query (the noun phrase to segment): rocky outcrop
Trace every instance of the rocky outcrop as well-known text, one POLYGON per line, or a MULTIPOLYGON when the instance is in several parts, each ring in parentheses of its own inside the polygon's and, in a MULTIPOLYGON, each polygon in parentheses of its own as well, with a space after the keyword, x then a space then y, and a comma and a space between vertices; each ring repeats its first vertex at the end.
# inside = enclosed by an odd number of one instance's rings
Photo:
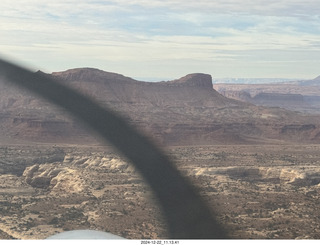
POLYGON ((90 171, 117 172, 121 172, 132 173, 136 172, 133 166, 117 157, 111 157, 102 155, 88 156, 80 156, 67 154, 62 162, 39 164, 35 164, 26 168, 22 175, 25 179, 26 183, 35 188, 49 189, 51 192, 64 193, 75 193, 83 191, 86 184, 83 178, 87 170, 89 174, 90 171))
POLYGON ((311 169, 313 170, 305 169, 301 169, 297 168, 299 169, 282 169, 280 175, 280 180, 296 186, 306 186, 319 185, 320 181, 320 174, 319 169, 311 169))
POLYGON ((292 183, 297 182, 297 180, 307 179, 305 178, 307 177, 306 173, 299 172, 298 170, 294 169, 282 169, 279 177, 282 182, 292 183))
POLYGON ((127 162, 119 158, 115 157, 109 157, 101 155, 102 156, 82 156, 70 155, 66 155, 64 159, 63 163, 69 166, 73 166, 78 167, 90 169, 92 168, 96 169, 98 168, 105 169, 109 171, 118 171, 133 172, 135 171, 133 167, 127 162))
POLYGON ((62 166, 62 165, 58 163, 56 164, 40 164, 42 165, 37 164, 26 168, 22 176, 25 177, 25 182, 35 188, 48 189, 55 192, 67 193, 78 192, 82 191, 84 183, 77 170, 70 168, 66 166, 62 166))
POLYGON ((320 168, 316 167, 280 167, 241 167, 213 168, 196 168, 192 170, 191 174, 198 175, 218 176, 221 175, 227 176, 234 180, 238 180, 252 182, 266 182, 277 183, 293 185, 301 187, 308 186, 320 186, 320 168))
POLYGON ((22 176, 25 177, 26 182, 32 186, 32 187, 41 188, 47 188, 51 185, 51 180, 55 177, 60 173, 61 169, 56 167, 54 164, 44 164, 38 165, 40 164, 36 164, 34 165, 26 168, 22 176))
POLYGON ((199 73, 194 73, 196 74, 190 74, 177 80, 170 81, 165 83, 166 84, 173 86, 186 86, 199 87, 206 88, 212 90, 212 79, 211 75, 199 73))
POLYGON ((67 168, 65 167, 54 177, 50 180, 50 186, 51 192, 62 193, 79 193, 83 191, 84 190, 85 182, 83 179, 79 170, 67 168))

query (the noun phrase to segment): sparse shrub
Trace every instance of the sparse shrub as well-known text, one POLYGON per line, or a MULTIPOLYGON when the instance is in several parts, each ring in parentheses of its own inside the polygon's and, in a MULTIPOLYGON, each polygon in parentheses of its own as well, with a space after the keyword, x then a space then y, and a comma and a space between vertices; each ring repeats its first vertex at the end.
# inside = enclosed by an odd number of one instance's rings
POLYGON ((55 225, 59 224, 59 218, 55 217, 51 219, 51 220, 47 223, 51 225, 55 225))

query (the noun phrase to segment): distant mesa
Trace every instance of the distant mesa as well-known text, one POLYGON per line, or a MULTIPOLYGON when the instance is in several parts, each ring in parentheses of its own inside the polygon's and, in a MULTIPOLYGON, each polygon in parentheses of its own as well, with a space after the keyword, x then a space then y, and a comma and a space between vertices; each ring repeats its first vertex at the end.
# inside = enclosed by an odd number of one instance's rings
POLYGON ((193 73, 195 74, 190 74, 183 77, 179 79, 167 82, 167 84, 178 85, 182 85, 193 86, 211 88, 212 90, 212 79, 211 75, 199 73, 193 73))
POLYGON ((317 78, 306 80, 302 80, 290 81, 286 83, 290 85, 309 86, 319 86, 320 84, 320 76, 315 77, 317 78))
POLYGON ((273 93, 267 93, 261 92, 253 97, 253 100, 261 103, 264 101, 268 102, 281 103, 279 104, 286 102, 298 103, 303 103, 304 100, 302 95, 300 94, 291 94, 273 93))
POLYGON ((300 81, 299 84, 305 86, 319 86, 320 84, 320 76, 317 77, 311 80, 300 81))
MULTIPOLYGON (((71 69, 61 72, 52 72, 52 76, 61 79, 59 80, 70 81, 102 81, 123 82, 127 82, 134 83, 139 81, 133 79, 116 73, 108 72, 93 68, 74 68, 76 69, 71 69)), ((200 73, 193 73, 195 74, 190 74, 178 79, 172 81, 153 83, 154 84, 160 84, 164 85, 164 84, 180 86, 188 86, 212 88, 212 79, 211 75, 200 73)), ((144 83, 150 83, 149 81, 144 83)))

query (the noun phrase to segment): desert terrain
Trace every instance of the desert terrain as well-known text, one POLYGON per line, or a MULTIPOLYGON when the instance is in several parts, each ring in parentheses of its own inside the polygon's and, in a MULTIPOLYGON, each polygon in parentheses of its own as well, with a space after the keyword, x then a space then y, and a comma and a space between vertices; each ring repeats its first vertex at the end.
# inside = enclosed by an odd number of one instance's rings
MULTIPOLYGON (((48 145, 20 146, 13 145, 0 147, 2 157, 1 164, 2 173, 0 177, 1 204, 0 235, 2 239, 42 239, 62 231, 80 229, 91 229, 105 231, 130 239, 167 239, 166 226, 157 203, 150 190, 141 177, 128 162, 108 147, 94 146, 89 147, 69 145, 60 146, 48 145), (20 167, 9 168, 17 163, 20 167)), ((282 239, 319 239, 320 231, 318 205, 319 205, 320 161, 319 145, 218 145, 212 146, 169 147, 165 150, 175 162, 180 171, 191 179, 211 208, 218 213, 218 220, 229 230, 231 238, 282 239)))
MULTIPOLYGON (((320 230, 318 209, 320 186, 320 119, 319 115, 291 111, 284 108, 255 105, 251 102, 225 97, 212 88, 211 76, 204 74, 191 74, 173 81, 154 83, 145 83, 117 74, 87 68, 66 71, 47 75, 56 78, 118 112, 140 131, 155 141, 171 159, 184 176, 190 179, 215 213, 219 221, 229 232, 230 238, 245 239, 319 239, 320 230)), ((12 87, 2 77, 0 104, 0 193, 0 239, 43 239, 63 231, 79 229, 89 229, 105 231, 130 239, 168 239, 167 227, 153 193, 133 165, 108 143, 103 143, 80 123, 62 110, 20 89, 12 87)))

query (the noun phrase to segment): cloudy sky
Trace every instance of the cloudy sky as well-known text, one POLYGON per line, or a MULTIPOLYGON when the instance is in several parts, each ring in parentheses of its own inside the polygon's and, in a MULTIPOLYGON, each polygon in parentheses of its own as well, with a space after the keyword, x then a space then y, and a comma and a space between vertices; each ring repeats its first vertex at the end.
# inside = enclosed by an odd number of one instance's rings
POLYGON ((177 0, 45 0, 0 0, 0 56, 15 60, 34 69, 40 69, 47 72, 60 71, 77 67, 93 67, 135 78, 152 79, 167 79, 178 78, 189 73, 200 72, 207 73, 218 78, 229 77, 262 78, 313 78, 320 75, 320 0, 199 0, 195 1, 177 0))

